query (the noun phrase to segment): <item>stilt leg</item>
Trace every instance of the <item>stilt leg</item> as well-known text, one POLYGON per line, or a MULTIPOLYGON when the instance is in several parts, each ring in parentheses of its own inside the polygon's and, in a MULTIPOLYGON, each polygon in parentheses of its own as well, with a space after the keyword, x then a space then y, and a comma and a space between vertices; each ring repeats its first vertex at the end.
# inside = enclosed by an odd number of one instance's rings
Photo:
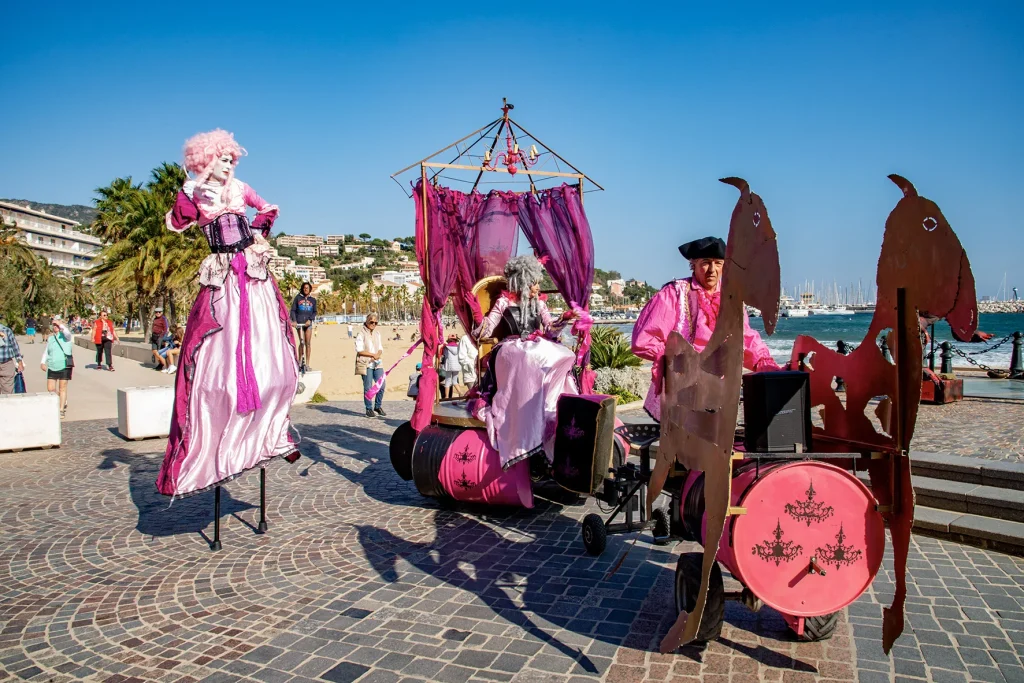
POLYGON ((218 484, 215 488, 214 515, 214 536, 211 546, 211 551, 219 551, 222 547, 220 539, 220 510, 221 488, 218 484))
POLYGON ((260 520, 257 529, 257 534, 264 534, 268 529, 268 525, 266 519, 266 472, 265 468, 261 468, 260 475, 260 520))

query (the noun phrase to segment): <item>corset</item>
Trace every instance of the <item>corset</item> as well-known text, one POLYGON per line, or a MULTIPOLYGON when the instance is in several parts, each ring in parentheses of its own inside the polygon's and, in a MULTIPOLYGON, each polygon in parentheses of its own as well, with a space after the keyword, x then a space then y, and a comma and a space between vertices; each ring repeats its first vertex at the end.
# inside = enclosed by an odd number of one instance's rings
POLYGON ((201 228, 213 253, 234 253, 241 252, 254 243, 255 238, 245 215, 230 213, 224 213, 201 228))
POLYGON ((503 312, 501 321, 497 327, 494 336, 499 339, 503 339, 509 336, 520 336, 524 333, 529 334, 540 329, 541 323, 539 316, 535 316, 530 320, 528 329, 524 330, 520 323, 520 307, 516 305, 510 305, 503 312))

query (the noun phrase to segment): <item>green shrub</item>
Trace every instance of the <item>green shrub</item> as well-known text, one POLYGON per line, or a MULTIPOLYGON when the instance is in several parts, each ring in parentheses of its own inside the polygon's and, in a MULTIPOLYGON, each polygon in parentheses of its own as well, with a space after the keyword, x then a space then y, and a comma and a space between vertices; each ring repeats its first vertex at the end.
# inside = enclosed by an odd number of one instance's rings
POLYGON ((313 396, 311 397, 310 402, 315 404, 324 403, 328 401, 328 400, 325 396, 318 392, 315 392, 313 396))
POLYGON ((616 385, 612 385, 608 390, 607 393, 618 397, 618 402, 621 404, 632 403, 641 400, 641 397, 636 394, 631 392, 616 385))
POLYGON ((631 343, 622 332, 611 326, 595 326, 592 331, 591 362, 591 367, 595 369, 604 368, 617 369, 640 366, 642 362, 640 358, 634 355, 631 350, 631 343))

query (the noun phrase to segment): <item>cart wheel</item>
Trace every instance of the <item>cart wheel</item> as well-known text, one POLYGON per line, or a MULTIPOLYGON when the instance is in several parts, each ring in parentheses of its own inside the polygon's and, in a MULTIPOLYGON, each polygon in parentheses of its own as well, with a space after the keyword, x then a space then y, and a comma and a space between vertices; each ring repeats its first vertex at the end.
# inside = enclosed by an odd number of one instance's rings
POLYGON ((818 616, 805 618, 804 625, 804 633, 800 640, 810 642, 814 642, 831 638, 836 628, 838 620, 838 612, 834 612, 829 614, 818 616))
POLYGON ((628 454, 628 450, 621 439, 617 437, 613 439, 613 455, 611 468, 617 471, 619 467, 623 466, 626 462, 628 454))
MULTIPOLYGON (((713 565, 710 576, 706 602, 701 621, 695 640, 702 642, 714 640, 720 636, 724 621, 725 599, 724 584, 720 568, 717 562, 713 565)), ((699 592, 703 557, 703 553, 685 553, 680 556, 677 564, 675 580, 675 600, 677 612, 690 612, 694 609, 699 592)))
POLYGON ((389 446, 391 464, 400 478, 406 481, 412 480, 412 454, 417 434, 409 422, 404 422, 396 429, 391 438, 389 446))
POLYGON ((604 522, 600 516, 591 512, 583 518, 582 525, 582 539, 587 552, 591 555, 597 556, 601 555, 605 548, 607 543, 607 531, 605 527, 604 522))
POLYGON ((663 545, 667 542, 670 535, 670 520, 668 511, 663 508, 656 508, 652 510, 651 518, 653 522, 653 527, 652 532, 655 544, 663 545))

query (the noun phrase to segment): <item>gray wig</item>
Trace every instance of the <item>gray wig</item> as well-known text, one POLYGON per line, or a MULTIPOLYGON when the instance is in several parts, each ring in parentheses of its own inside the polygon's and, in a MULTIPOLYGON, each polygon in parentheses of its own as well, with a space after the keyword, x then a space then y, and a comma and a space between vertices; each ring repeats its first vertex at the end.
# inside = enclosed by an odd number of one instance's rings
POLYGON ((539 300, 530 297, 530 288, 535 284, 539 284, 543 279, 544 271, 539 261, 532 254, 525 254, 509 259, 505 266, 504 274, 508 282, 509 290, 519 296, 520 316, 520 324, 523 330, 530 330, 530 321, 539 316, 539 300))

